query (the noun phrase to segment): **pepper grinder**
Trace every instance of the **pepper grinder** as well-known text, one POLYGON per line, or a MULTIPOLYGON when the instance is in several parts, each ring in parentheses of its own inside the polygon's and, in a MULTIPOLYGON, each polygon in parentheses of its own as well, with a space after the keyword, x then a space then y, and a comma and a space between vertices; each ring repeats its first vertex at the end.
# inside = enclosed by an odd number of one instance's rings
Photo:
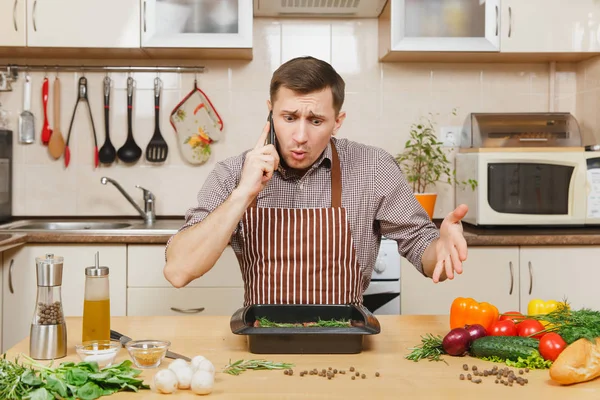
POLYGON ((36 307, 30 330, 30 357, 39 360, 50 360, 65 357, 67 353, 67 331, 62 307, 61 292, 63 265, 63 257, 46 254, 45 258, 36 257, 37 293, 36 307))

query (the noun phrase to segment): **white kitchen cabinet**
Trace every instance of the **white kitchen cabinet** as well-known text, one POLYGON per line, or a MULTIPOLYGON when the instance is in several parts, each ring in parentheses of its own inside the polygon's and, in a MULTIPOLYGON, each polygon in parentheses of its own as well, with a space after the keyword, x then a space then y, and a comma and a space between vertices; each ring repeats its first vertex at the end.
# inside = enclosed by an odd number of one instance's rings
POLYGON ((107 0, 92 2, 77 0, 18 0, 27 2, 27 46, 32 47, 106 48, 140 48, 140 5, 139 0, 107 0))
POLYGON ((129 288, 127 296, 127 316, 197 315, 220 315, 231 316, 235 311, 243 306, 244 296, 243 288, 186 288, 181 289, 171 288, 129 288))
POLYGON ((541 53, 596 52, 600 50, 600 3, 595 0, 573 0, 567 3, 563 0, 502 0, 501 23, 501 52, 534 52, 541 53))
POLYGON ((142 13, 141 34, 143 48, 225 48, 236 49, 252 47, 252 32, 253 13, 252 0, 191 0, 183 2, 176 0, 141 0, 142 13))
POLYGON ((512 247, 469 247, 467 260, 463 264, 464 269, 462 274, 458 275, 452 280, 447 280, 436 284, 429 278, 422 276, 407 259, 402 258, 401 265, 401 314, 449 314, 451 304, 456 297, 470 297, 480 302, 488 302, 498 307, 500 311, 519 310, 519 247, 512 247))
POLYGON ((389 21, 389 27, 384 25, 379 38, 389 42, 389 51, 466 51, 500 51, 500 0, 487 0, 483 3, 479 0, 389 0, 379 20, 389 21), (390 35, 389 40, 385 36, 390 35))
POLYGON ((64 257, 62 287, 62 303, 65 316, 82 316, 83 310, 85 279, 85 268, 94 265, 95 253, 99 252, 100 265, 109 267, 111 311, 111 316, 126 316, 126 245, 42 245, 34 244, 11 249, 4 252, 3 261, 3 301, 2 324, 3 328, 2 343, 3 349, 8 349, 29 335, 30 326, 34 311, 37 294, 36 257, 44 257, 49 253, 64 257))
POLYGON ((598 292, 598 283, 600 279, 600 247, 582 246, 562 246, 558 247, 541 246, 537 247, 520 247, 521 312, 526 312, 529 301, 535 298, 545 300, 561 300, 566 298, 574 309, 585 308, 600 309, 600 296, 598 292))
POLYGON ((4 0, 0 2, 0 46, 15 47, 22 47, 26 45, 26 0, 4 0))
MULTIPOLYGON (((147 288, 171 288, 172 286, 165 278, 163 272, 165 263, 164 259, 165 245, 129 245, 127 257, 128 269, 128 287, 147 288)), ((189 283, 186 287, 243 287, 243 282, 238 261, 231 247, 227 246, 213 268, 203 276, 189 283)))

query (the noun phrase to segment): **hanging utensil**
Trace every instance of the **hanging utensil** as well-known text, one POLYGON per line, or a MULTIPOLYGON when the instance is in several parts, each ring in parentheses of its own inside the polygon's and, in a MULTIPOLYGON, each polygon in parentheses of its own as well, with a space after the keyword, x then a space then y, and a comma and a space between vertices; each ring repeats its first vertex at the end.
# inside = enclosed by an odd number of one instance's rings
POLYGON ((150 162, 163 162, 166 160, 168 153, 168 146, 161 133, 159 124, 160 98, 160 92, 162 85, 160 78, 156 77, 154 83, 154 92, 155 114, 155 128, 154 133, 146 149, 146 159, 150 162))
POLYGON ((23 110, 19 117, 19 122, 18 126, 19 132, 19 142, 23 144, 29 144, 34 143, 35 139, 35 126, 34 115, 30 112, 31 102, 31 77, 28 75, 26 75, 24 85, 24 99, 23 110))
POLYGON ((90 105, 87 92, 87 79, 83 76, 79 78, 79 84, 78 97, 76 101, 71 120, 70 124, 64 153, 65 167, 68 167, 70 160, 70 154, 69 143, 74 120, 79 102, 82 101, 86 103, 92 127, 93 134, 94 140, 94 166, 98 168, 98 155, 97 138, 90 105))
POLYGON ((109 130, 109 111, 110 89, 111 79, 107 75, 104 80, 104 109, 105 131, 105 142, 99 151, 99 161, 104 164, 109 164, 115 161, 116 157, 116 150, 112 143, 110 139, 109 130))
POLYGON ((49 125, 47 113, 47 108, 49 92, 49 81, 46 76, 43 81, 42 88, 42 94, 43 110, 44 118, 42 130, 41 135, 41 140, 43 145, 48 145, 50 139, 52 134, 52 130, 49 125))
POLYGON ((49 141, 48 145, 48 149, 50 154, 54 159, 58 159, 63 153, 65 146, 64 138, 60 129, 60 82, 58 76, 55 79, 53 87, 54 95, 53 100, 54 128, 49 141))
POLYGON ((117 155, 120 160, 126 163, 134 163, 138 161, 142 154, 142 150, 136 143, 133 136, 132 127, 132 113, 133 95, 134 81, 132 77, 128 77, 127 82, 127 111, 128 133, 126 141, 122 147, 117 151, 117 155))
POLYGON ((206 162, 210 156, 211 152, 210 145, 215 141, 221 139, 223 126, 223 122, 216 110, 204 92, 198 88, 196 79, 195 78, 193 89, 173 110, 170 116, 170 121, 177 135, 177 142, 183 158, 188 162, 194 164, 202 164, 206 162))

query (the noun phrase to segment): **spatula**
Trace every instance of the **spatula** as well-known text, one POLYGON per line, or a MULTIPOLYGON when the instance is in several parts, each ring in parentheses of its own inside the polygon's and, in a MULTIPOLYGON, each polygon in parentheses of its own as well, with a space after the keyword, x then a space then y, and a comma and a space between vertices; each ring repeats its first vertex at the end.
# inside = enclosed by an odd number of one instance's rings
POLYGON ((55 159, 57 159, 61 157, 63 153, 65 145, 64 139, 62 133, 60 129, 60 82, 58 77, 56 77, 54 83, 53 87, 54 91, 53 104, 54 124, 53 131, 48 144, 48 149, 51 156, 55 159))
POLYGON ((34 143, 35 139, 35 124, 34 115, 30 112, 31 100, 31 77, 27 74, 25 78, 24 89, 24 101, 23 110, 19 117, 19 142, 25 144, 29 144, 34 143))
POLYGON ((146 149, 146 160, 150 162, 163 162, 166 160, 168 153, 168 146, 161 133, 159 124, 160 98, 160 92, 162 85, 161 79, 157 77, 154 82, 155 116, 155 128, 154 133, 146 149))

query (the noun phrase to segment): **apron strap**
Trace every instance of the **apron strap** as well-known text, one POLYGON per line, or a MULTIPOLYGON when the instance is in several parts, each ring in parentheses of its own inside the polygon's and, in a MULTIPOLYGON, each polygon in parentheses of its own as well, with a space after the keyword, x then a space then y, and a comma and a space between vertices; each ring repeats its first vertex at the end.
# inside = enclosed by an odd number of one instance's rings
MULTIPOLYGON (((341 208, 342 204, 341 197, 342 199, 342 189, 341 170, 340 163, 337 151, 333 141, 331 141, 332 154, 331 175, 331 200, 333 208, 341 208)), ((250 208, 257 208, 257 198, 255 197, 249 207, 250 208)))
POLYGON ((341 170, 340 163, 337 151, 333 141, 331 141, 332 154, 331 175, 331 196, 332 208, 341 208, 342 204, 341 197, 342 199, 342 189, 341 170))

